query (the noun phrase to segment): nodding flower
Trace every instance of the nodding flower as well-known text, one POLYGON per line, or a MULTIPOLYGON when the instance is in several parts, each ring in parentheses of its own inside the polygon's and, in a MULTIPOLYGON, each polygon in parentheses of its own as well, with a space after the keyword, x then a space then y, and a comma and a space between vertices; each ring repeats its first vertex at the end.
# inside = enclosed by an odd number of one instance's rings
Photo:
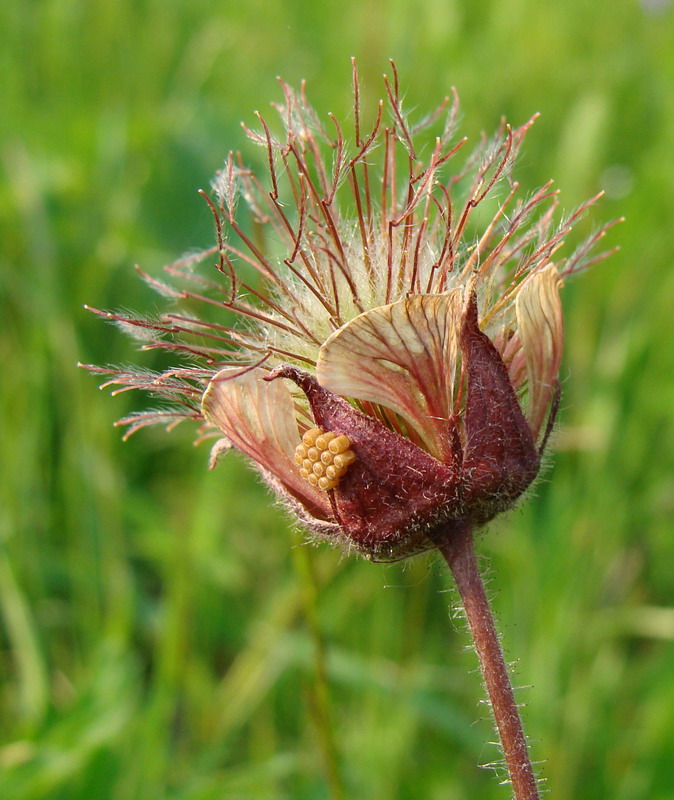
POLYGON ((535 117, 515 129, 505 123, 461 160, 468 139, 457 137, 458 98, 454 91, 429 115, 413 123, 405 112, 396 70, 384 82, 385 96, 366 124, 354 63, 352 129, 349 134, 331 113, 324 123, 307 102, 304 84, 298 93, 281 81, 283 103, 274 106, 281 120, 276 128, 258 114, 259 129, 244 131, 263 150, 267 168, 259 174, 245 166, 240 155, 231 152, 205 198, 215 221, 216 246, 165 268, 171 283, 141 273, 148 283, 171 300, 172 308, 158 318, 95 311, 140 337, 144 349, 161 348, 182 357, 180 366, 162 371, 90 367, 120 391, 138 387, 162 398, 167 405, 119 420, 131 433, 149 424, 199 420, 199 439, 218 434, 210 462, 232 447, 246 455, 278 497, 308 531, 377 560, 394 560, 441 545, 461 527, 481 525, 512 506, 536 477, 558 405, 563 323, 559 292, 566 278, 611 254, 593 250, 612 223, 601 228, 569 255, 560 254, 565 236, 599 195, 559 220, 552 181, 524 196, 512 175, 513 165, 535 117), (206 260, 216 261, 210 275, 196 268, 206 260))

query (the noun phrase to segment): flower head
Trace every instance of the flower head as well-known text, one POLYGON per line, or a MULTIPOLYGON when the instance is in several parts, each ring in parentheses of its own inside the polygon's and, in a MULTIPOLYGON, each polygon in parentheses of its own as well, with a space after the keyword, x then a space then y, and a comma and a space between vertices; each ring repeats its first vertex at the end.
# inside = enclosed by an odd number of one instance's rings
POLYGON ((202 422, 201 437, 219 432, 211 463, 225 449, 236 447, 252 461, 268 484, 309 530, 383 561, 441 545, 460 526, 482 524, 512 505, 536 477, 558 403, 563 327, 559 290, 566 277, 609 255, 591 253, 609 226, 600 229, 571 255, 559 255, 565 236, 595 198, 556 222, 557 200, 551 182, 522 198, 511 167, 535 118, 514 130, 505 123, 456 167, 467 140, 455 138, 458 104, 456 93, 425 119, 413 124, 404 112, 395 69, 373 121, 366 126, 361 112, 358 77, 354 64, 353 132, 349 135, 331 114, 327 129, 301 93, 281 82, 285 102, 277 106, 283 132, 278 136, 259 114, 260 130, 245 133, 266 151, 267 173, 263 178, 244 166, 241 157, 231 152, 212 184, 214 198, 206 197, 215 221, 218 246, 166 268, 173 285, 143 275, 149 284, 173 300, 175 308, 157 319, 97 311, 140 336, 146 349, 161 348, 185 356, 182 366, 156 374, 145 371, 93 368, 121 388, 142 388, 171 401, 171 406, 121 419, 131 432, 158 421, 172 425, 188 417, 202 422), (214 255, 216 262, 211 278, 195 271, 196 265, 214 255))

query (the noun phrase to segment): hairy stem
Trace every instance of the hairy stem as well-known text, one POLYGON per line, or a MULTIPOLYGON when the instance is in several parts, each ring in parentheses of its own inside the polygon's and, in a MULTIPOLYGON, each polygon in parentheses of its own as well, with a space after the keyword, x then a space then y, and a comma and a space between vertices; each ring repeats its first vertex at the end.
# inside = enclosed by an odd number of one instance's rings
POLYGON ((469 627, 478 656, 481 670, 501 742, 510 777, 515 800, 539 800, 539 794, 518 709, 489 604, 477 564, 474 547, 472 530, 468 526, 439 549, 450 567, 459 591, 469 627))

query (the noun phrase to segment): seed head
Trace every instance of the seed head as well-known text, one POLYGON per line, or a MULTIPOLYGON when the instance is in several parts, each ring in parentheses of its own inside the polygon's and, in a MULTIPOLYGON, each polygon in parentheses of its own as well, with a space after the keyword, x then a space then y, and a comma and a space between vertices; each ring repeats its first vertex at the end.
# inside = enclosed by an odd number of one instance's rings
POLYGON ((512 506, 536 477, 558 405, 563 326, 559 290, 567 277, 610 255, 593 249, 611 225, 601 228, 570 255, 560 254, 567 233, 598 196, 559 221, 552 181, 526 196, 512 176, 513 163, 535 118, 514 129, 504 123, 460 162, 467 140, 456 136, 458 101, 455 91, 430 115, 413 123, 405 113, 394 64, 392 79, 384 78, 385 97, 368 123, 361 110, 358 75, 353 65, 353 130, 348 134, 331 113, 326 126, 307 102, 304 84, 298 94, 281 81, 280 134, 258 113, 259 130, 245 129, 249 138, 264 149, 267 166, 263 176, 245 167, 241 156, 232 152, 212 183, 213 197, 203 194, 215 221, 216 247, 167 267, 170 284, 141 273, 148 283, 172 301, 172 309, 158 318, 96 311, 141 338, 143 349, 159 348, 181 355, 181 365, 163 372, 92 367, 120 391, 139 387, 163 398, 170 405, 120 420, 132 432, 159 421, 171 427, 186 418, 200 421, 199 438, 220 434, 213 458, 232 446, 246 455, 285 504, 311 532, 380 560, 395 560, 439 545, 465 524, 480 525, 512 506), (216 261, 210 272, 196 269, 210 258, 216 261))

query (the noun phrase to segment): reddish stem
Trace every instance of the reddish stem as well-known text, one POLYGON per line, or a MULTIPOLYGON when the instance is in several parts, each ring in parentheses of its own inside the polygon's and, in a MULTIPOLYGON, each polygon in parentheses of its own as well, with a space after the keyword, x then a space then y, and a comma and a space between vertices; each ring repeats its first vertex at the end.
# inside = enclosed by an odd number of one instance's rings
POLYGON ((489 604, 477 564, 474 547, 472 529, 466 528, 440 549, 452 572, 463 603, 469 628, 474 642, 509 772, 515 800, 539 800, 539 794, 518 709, 489 604))

